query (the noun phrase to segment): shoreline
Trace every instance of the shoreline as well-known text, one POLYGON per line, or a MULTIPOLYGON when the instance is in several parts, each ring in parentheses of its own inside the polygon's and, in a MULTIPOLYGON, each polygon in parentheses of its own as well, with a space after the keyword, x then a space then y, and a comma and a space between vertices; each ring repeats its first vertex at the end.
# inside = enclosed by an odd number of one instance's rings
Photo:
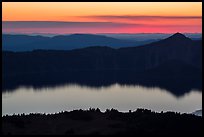
MULTIPOLYGON (((17 116, 22 115, 27 116, 31 114, 44 115, 53 115, 60 114, 65 112, 68 113, 66 112, 70 113, 69 112, 81 110, 87 112, 85 111, 89 111, 93 109, 94 111, 94 109, 98 109, 98 108, 91 108, 91 107, 88 109, 75 109, 71 110, 67 111, 69 110, 64 110, 56 112, 33 112, 23 113, 25 112, 21 113, 5 114, 3 115, 2 113, 2 117, 11 116, 17 116)), ((127 113, 137 111, 137 109, 151 110, 149 111, 156 113, 161 113, 161 112, 165 113, 169 112, 181 114, 190 114, 190 115, 192 114, 196 116, 200 116, 202 117, 202 108, 200 109, 196 109, 195 111, 189 112, 183 112, 168 110, 164 111, 164 110, 159 111, 148 109, 142 108, 138 108, 134 110, 122 111, 115 109, 116 110, 120 112, 121 113, 127 113), (200 115, 196 115, 196 111, 197 113, 199 110, 199 113, 201 113, 201 115, 199 114, 200 115)), ((108 110, 112 110, 111 109, 101 110, 99 108, 100 112, 103 113, 104 113, 108 110)))

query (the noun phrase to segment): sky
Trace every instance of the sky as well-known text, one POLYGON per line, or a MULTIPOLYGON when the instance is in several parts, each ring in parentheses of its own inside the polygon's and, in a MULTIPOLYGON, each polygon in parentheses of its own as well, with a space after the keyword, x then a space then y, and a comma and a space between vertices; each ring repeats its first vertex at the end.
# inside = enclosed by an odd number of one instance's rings
POLYGON ((133 2, 2 2, 2 33, 55 33, 59 34, 78 33, 173 33, 177 32, 186 33, 202 33, 202 2, 133 2))

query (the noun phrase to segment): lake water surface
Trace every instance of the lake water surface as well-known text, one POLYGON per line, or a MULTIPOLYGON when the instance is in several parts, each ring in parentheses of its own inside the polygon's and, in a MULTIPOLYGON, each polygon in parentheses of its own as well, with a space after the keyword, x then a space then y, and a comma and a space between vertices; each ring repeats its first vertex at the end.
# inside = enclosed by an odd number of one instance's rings
POLYGON ((179 97, 172 94, 166 90, 158 88, 148 88, 140 86, 114 84, 107 87, 93 88, 85 86, 81 86, 76 84, 67 84, 69 85, 60 86, 53 88, 42 88, 38 89, 21 87, 16 89, 12 92, 2 92, 2 115, 6 114, 39 112, 42 113, 55 113, 61 111, 70 111, 74 109, 83 109, 96 108, 100 108, 101 111, 105 111, 107 109, 113 108, 126 112, 130 110, 134 111, 138 108, 143 108, 150 109, 154 111, 174 111, 184 113, 190 113, 202 108, 202 92, 194 90, 179 97))

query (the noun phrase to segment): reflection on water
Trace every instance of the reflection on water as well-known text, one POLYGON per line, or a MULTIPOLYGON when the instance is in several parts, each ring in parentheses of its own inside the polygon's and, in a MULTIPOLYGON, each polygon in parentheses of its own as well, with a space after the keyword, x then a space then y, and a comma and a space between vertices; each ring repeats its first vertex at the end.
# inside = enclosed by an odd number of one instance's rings
POLYGON ((107 71, 101 70, 79 70, 81 71, 75 70, 77 71, 71 71, 52 73, 32 73, 9 75, 11 76, 4 75, 3 79, 4 81, 2 84, 2 92, 8 91, 12 92, 17 90, 21 86, 32 87, 36 89, 47 87, 53 88, 65 85, 68 83, 76 83, 76 84, 95 88, 108 87, 117 83, 121 85, 140 85, 144 87, 158 87, 162 89, 166 90, 171 93, 178 97, 190 92, 194 89, 201 91, 202 89, 202 73, 197 73, 195 74, 190 72, 186 74, 179 71, 179 73, 173 73, 164 74, 159 71, 157 73, 143 72, 139 73, 133 70, 105 70, 107 71))
POLYGON ((70 84, 72 85, 68 85, 52 88, 43 88, 39 89, 27 88, 22 87, 17 89, 13 92, 6 92, 2 93, 2 115, 8 114, 19 113, 29 113, 34 112, 49 113, 53 113, 66 110, 81 109, 95 108, 99 108, 103 111, 108 108, 114 108, 123 111, 134 110, 138 108, 145 108, 150 109, 154 111, 167 111, 188 112, 192 112, 198 109, 202 109, 202 92, 195 91, 193 90, 189 93, 179 98, 173 95, 169 91, 158 88, 147 88, 140 86, 122 86, 118 84, 114 84, 108 87, 92 88, 85 86, 81 86, 74 84, 70 84), (35 92, 39 90, 41 92, 35 92))

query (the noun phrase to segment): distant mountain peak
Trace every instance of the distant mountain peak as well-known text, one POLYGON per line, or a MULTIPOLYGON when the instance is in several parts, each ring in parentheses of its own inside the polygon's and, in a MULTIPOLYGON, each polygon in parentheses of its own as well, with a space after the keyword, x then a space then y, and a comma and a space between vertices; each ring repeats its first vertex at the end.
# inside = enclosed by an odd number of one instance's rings
POLYGON ((174 34, 173 33, 172 37, 181 38, 185 38, 187 37, 183 34, 178 32, 174 34))
POLYGON ((169 38, 180 39, 190 39, 183 34, 178 32, 176 33, 169 37, 169 38))
POLYGON ((192 40, 184 35, 184 34, 178 32, 174 34, 168 38, 167 39, 167 40, 174 41, 190 41, 192 40))

